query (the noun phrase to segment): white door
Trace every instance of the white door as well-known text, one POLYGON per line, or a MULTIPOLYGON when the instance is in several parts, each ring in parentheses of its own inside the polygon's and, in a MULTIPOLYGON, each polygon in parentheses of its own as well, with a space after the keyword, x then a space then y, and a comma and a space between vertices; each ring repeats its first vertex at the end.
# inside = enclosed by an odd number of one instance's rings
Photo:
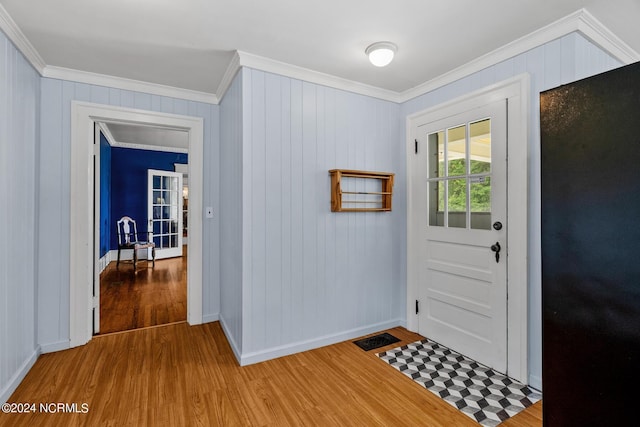
POLYGON ((183 231, 182 212, 182 173, 149 169, 148 174, 148 230, 152 240, 156 246, 156 259, 159 259, 182 256, 182 235, 183 231))
POLYGON ((507 218, 506 211, 507 179, 506 150, 507 144, 506 99, 431 122, 418 124, 414 130, 417 152, 412 160, 411 193, 416 221, 412 229, 417 230, 420 259, 417 265, 419 309, 418 320, 420 334, 501 372, 507 370, 507 218))

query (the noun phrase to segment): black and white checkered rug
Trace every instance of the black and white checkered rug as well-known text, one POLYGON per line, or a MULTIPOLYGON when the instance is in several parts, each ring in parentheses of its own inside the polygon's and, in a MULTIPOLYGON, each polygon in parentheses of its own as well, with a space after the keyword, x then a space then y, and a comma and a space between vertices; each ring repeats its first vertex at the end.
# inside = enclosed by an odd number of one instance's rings
POLYGON ((427 339, 377 354, 380 358, 433 393, 437 395, 483 426, 495 426, 541 399, 540 393, 508 377, 478 363, 443 346, 427 339))

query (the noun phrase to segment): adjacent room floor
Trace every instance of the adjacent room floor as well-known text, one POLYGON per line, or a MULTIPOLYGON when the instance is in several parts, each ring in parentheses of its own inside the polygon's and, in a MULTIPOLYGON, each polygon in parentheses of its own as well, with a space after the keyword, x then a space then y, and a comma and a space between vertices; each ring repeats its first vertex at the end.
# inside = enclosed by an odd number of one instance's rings
POLYGON ((148 261, 138 261, 135 273, 132 263, 121 261, 118 268, 115 261, 111 262, 100 276, 100 334, 136 329, 178 322, 186 320, 187 300, 187 246, 183 246, 183 257, 156 260, 154 268, 148 261))
MULTIPOLYGON (((245 367, 239 367, 218 321, 196 326, 182 323, 96 337, 85 346, 41 356, 8 402, 56 402, 86 404, 87 413, 56 413, 0 414, 0 425, 24 426, 41 425, 115 425, 122 426, 157 425, 186 426, 190 425, 225 426, 295 426, 308 425, 331 426, 479 426, 470 418, 378 358, 376 353, 424 338, 401 327, 386 331, 400 338, 400 342, 366 352, 349 341, 245 367)), ((541 426, 542 403, 538 402, 500 425, 507 426, 541 426)))

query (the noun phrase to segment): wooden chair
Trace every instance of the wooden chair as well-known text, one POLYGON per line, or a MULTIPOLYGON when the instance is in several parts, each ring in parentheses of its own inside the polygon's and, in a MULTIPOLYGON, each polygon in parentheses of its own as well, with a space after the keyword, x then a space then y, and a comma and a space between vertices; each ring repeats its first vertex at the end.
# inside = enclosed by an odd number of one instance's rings
MULTIPOLYGON (((140 249, 151 249, 152 255, 152 264, 155 268, 155 244, 151 241, 142 241, 138 240, 138 233, 136 223, 137 222, 128 216, 124 216, 119 220, 117 222, 118 244, 117 267, 119 267, 121 250, 125 249, 129 249, 133 250, 133 262, 134 270, 135 272, 137 261, 137 251, 140 249)), ((147 232, 142 232, 140 233, 151 234, 147 232)))

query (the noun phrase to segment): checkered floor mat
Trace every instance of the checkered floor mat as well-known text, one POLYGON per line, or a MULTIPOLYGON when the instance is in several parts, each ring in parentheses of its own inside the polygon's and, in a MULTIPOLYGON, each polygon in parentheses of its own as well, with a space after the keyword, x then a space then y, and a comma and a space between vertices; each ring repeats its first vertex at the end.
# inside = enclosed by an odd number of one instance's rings
POLYGON ((518 382, 430 340, 423 340, 377 354, 380 358, 452 405, 483 426, 495 426, 541 399, 541 394, 518 382))

